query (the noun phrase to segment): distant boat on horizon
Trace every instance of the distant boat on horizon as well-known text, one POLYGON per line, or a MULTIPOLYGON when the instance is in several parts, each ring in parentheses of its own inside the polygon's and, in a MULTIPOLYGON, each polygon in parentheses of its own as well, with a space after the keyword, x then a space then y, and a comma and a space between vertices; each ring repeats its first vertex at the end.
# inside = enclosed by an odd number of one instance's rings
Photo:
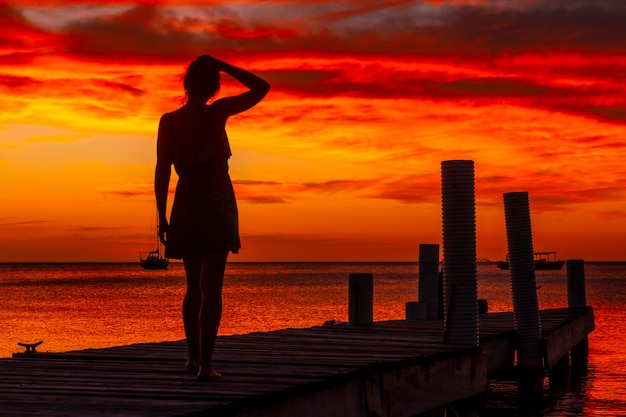
MULTIPOLYGON (((563 266, 565 261, 556 259, 556 252, 534 252, 534 260, 535 270, 561 270, 563 266)), ((505 261, 499 261, 496 266, 501 269, 509 269, 509 257, 508 254, 505 261)))
POLYGON ((144 258, 140 256, 140 264, 144 269, 151 270, 163 270, 168 268, 169 259, 162 256, 158 247, 155 251, 148 252, 147 256, 144 258))
MULTIPOLYGON (((163 270, 168 268, 169 263, 169 259, 161 255, 161 243, 157 233, 156 239, 157 247, 154 251, 149 251, 144 259, 140 251, 140 264, 143 269, 152 270, 163 270)), ((158 231, 158 224, 157 229, 158 231)))

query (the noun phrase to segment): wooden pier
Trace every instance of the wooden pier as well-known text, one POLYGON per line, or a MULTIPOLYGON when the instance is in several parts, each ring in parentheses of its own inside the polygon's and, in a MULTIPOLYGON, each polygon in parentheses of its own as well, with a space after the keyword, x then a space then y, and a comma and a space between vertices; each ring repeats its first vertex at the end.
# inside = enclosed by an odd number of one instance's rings
MULTIPOLYGON (((513 323, 513 313, 488 313, 480 315, 480 346, 476 348, 460 348, 443 343, 443 322, 439 320, 377 322, 367 326, 330 325, 303 329, 288 329, 263 333, 218 337, 215 354, 215 367, 223 373, 222 378, 202 381, 184 370, 186 351, 185 341, 140 344, 103 349, 91 349, 61 353, 31 353, 0 360, 0 416, 167 416, 324 417, 377 416, 413 416, 464 399, 486 395, 487 377, 493 373, 513 368, 517 341, 513 323)), ((594 327, 592 307, 545 310, 540 312, 543 362, 546 371, 567 359, 570 351, 583 342, 594 327)))

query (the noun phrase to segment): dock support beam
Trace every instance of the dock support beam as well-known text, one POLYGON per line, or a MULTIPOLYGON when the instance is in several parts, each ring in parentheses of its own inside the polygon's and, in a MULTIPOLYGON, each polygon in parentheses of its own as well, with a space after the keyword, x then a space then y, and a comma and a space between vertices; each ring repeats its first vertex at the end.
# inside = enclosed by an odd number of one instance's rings
POLYGON ((369 273, 354 273, 349 275, 349 326, 358 326, 371 325, 373 322, 373 274, 369 273))
POLYGON ((479 346, 477 294, 476 242, 474 171, 474 162, 470 160, 451 160, 441 162, 442 184, 443 250, 444 336, 446 343, 465 346, 479 346))

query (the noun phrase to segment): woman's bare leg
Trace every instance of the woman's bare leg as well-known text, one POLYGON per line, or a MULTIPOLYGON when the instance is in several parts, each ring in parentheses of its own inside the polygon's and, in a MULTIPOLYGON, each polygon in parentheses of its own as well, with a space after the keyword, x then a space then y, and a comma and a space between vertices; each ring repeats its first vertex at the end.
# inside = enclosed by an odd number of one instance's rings
POLYGON ((184 298, 182 311, 184 327, 188 348, 188 353, 187 362, 185 366, 190 371, 197 371, 199 367, 200 353, 199 319, 201 302, 202 297, 201 293, 200 282, 202 266, 202 260, 201 256, 195 256, 191 257, 187 257, 183 259, 186 275, 187 286, 184 298))
POLYGON ((200 283, 202 298, 199 317, 200 359, 200 365, 198 376, 202 378, 220 376, 220 374, 213 369, 211 364, 213 351, 222 314, 222 291, 225 269, 228 255, 228 251, 221 252, 209 252, 205 253, 202 259, 202 265, 200 283))

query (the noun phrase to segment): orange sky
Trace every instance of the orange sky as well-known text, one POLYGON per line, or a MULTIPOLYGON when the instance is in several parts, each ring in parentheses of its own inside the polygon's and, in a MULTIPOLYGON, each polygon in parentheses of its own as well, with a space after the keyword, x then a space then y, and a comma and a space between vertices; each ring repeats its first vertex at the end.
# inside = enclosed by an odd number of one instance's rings
MULTIPOLYGON (((21 1, 0 4, 0 175, 3 192, 0 213, 0 261, 136 261, 139 251, 152 250, 155 213, 152 186, 155 157, 155 134, 160 115, 181 105, 183 71, 192 58, 205 52, 255 72, 272 83, 272 91, 259 106, 228 121, 232 148, 231 173, 239 203, 243 249, 231 261, 416 261, 419 243, 441 243, 440 162, 451 159, 475 160, 478 257, 494 260, 505 258, 506 246, 502 193, 529 191, 535 251, 557 251, 562 259, 626 260, 626 27, 626 4, 620 1, 583 0, 575 2, 533 1, 223 1, 125 2, 21 1)), ((226 79, 221 95, 237 92, 239 87, 226 79)))

